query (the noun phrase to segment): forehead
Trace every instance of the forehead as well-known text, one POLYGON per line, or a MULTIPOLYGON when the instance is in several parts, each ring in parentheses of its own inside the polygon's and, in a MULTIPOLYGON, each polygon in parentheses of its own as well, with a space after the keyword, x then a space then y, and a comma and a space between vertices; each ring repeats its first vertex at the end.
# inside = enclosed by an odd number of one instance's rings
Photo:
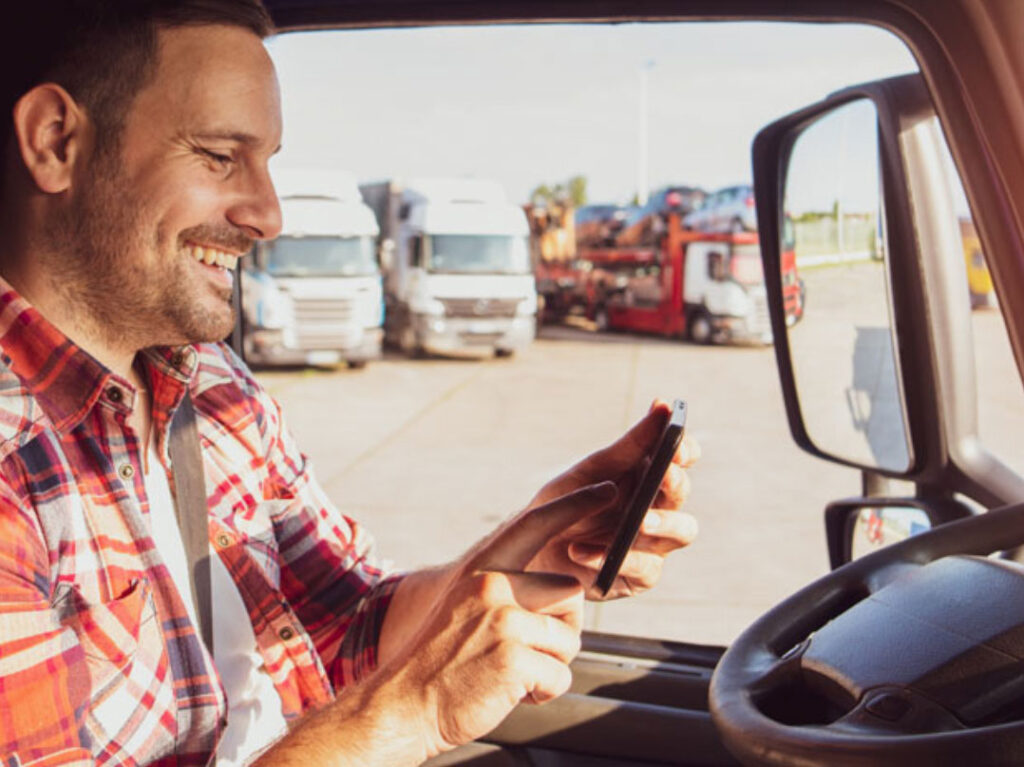
POLYGON ((244 133, 253 136, 273 150, 280 141, 281 123, 280 95, 274 66, 260 38, 245 28, 215 25, 200 25, 160 30, 158 34, 158 55, 155 73, 135 98, 128 121, 130 127, 145 127, 150 132, 185 134, 212 131, 220 133, 244 133))

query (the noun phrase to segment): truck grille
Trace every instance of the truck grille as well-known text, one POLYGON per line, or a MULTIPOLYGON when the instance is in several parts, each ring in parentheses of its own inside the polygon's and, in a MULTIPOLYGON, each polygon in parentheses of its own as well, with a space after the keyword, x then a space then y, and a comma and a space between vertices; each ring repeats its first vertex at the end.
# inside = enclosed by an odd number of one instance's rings
POLYGON ((515 316, 520 299, 495 298, 489 299, 467 298, 442 298, 441 301, 445 307, 446 316, 452 318, 510 318, 515 316))
POLYGON ((294 302, 298 347, 302 350, 314 350, 343 348, 351 343, 353 329, 352 325, 356 307, 354 301, 349 299, 322 299, 296 298, 294 302))

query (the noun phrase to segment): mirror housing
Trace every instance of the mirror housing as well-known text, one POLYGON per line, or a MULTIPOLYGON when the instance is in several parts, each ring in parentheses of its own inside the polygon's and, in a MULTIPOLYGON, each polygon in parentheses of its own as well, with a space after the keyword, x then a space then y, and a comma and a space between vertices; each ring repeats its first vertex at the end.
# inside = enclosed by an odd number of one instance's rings
POLYGON ((416 235, 409 238, 409 254, 410 266, 415 267, 423 267, 423 239, 422 235, 416 235))
POLYGON ((948 470, 943 415, 937 396, 937 368, 929 341, 933 332, 928 324, 924 288, 918 266, 920 255, 902 142, 917 124, 936 116, 923 79, 915 74, 877 81, 839 91, 820 102, 774 122, 758 133, 753 146, 754 181, 760 241, 778 367, 790 430, 796 443, 812 455, 853 467, 915 482, 936 480, 948 470), (905 376, 899 383, 899 397, 904 403, 910 459, 905 469, 883 469, 826 452, 812 441, 802 415, 789 344, 782 278, 782 236, 787 225, 784 197, 790 156, 799 136, 810 124, 852 102, 865 99, 873 102, 878 118, 878 148, 883 201, 885 245, 890 253, 887 278, 891 287, 895 359, 905 376))

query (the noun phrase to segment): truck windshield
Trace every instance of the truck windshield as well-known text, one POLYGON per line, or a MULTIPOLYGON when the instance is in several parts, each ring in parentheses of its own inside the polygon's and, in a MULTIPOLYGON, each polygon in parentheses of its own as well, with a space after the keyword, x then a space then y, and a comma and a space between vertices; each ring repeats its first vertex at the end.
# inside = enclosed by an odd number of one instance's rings
POLYGON ((276 276, 354 276, 375 274, 378 270, 374 249, 374 239, 369 236, 341 237, 316 236, 310 237, 294 237, 284 236, 278 238, 267 247, 266 267, 268 272, 276 276))
POLYGON ((438 234, 430 237, 429 271, 433 272, 485 274, 524 274, 530 272, 530 263, 526 238, 512 235, 484 235, 438 234))
POLYGON ((729 269, 731 278, 742 285, 758 285, 764 283, 763 271, 759 246, 755 245, 735 246, 731 255, 729 269))

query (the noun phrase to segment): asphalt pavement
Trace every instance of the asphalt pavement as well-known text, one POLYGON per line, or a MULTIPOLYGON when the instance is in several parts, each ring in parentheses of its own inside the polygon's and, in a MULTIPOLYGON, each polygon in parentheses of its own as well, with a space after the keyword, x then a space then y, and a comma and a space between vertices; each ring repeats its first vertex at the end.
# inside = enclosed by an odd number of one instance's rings
MULTIPOLYGON (((551 326, 524 352, 512 358, 478 361, 406 359, 390 353, 364 370, 263 370, 257 375, 283 404, 289 423, 331 499, 375 534, 380 551, 401 569, 449 561, 521 507, 545 481, 587 453, 613 440, 645 412, 653 398, 686 398, 690 407, 688 432, 700 442, 705 456, 691 472, 693 492, 686 507, 698 518, 702 530, 695 545, 669 558, 660 587, 640 597, 588 608, 587 626, 600 630, 708 643, 726 643, 762 612, 828 569, 822 515, 827 501, 860 493, 858 472, 805 455, 791 442, 771 347, 699 346, 679 341, 551 326)), ((1024 399, 997 311, 974 313, 982 395, 982 434, 1012 459, 1024 422, 1024 399)))

